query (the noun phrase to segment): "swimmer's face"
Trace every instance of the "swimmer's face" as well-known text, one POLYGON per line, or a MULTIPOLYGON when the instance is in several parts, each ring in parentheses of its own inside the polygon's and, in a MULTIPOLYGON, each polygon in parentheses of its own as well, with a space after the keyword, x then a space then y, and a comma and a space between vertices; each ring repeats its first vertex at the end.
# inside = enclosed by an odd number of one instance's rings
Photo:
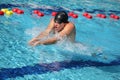
POLYGON ((58 12, 55 17, 54 20, 54 27, 55 31, 59 32, 63 29, 65 25, 68 21, 68 16, 66 12, 62 11, 60 12, 58 12))
POLYGON ((54 25, 54 30, 58 32, 60 31, 64 28, 65 24, 66 23, 59 23, 55 22, 54 25))

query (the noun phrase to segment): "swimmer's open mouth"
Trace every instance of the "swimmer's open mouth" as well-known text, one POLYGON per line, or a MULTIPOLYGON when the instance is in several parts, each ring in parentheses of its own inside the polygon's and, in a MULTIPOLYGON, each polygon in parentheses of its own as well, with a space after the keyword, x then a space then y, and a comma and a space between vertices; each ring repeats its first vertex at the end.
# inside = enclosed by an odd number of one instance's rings
POLYGON ((60 31, 57 27, 53 29, 56 31, 60 31))

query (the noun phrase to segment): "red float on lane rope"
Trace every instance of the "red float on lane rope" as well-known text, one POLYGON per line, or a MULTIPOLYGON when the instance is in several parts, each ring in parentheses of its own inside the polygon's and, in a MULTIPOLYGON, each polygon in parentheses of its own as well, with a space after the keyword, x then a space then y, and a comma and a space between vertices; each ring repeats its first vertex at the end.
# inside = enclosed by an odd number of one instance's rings
POLYGON ((44 15, 44 13, 43 13, 38 10, 34 10, 33 13, 34 14, 38 15, 39 17, 43 17, 44 15))
POLYGON ((92 19, 92 15, 88 14, 90 13, 85 12, 84 14, 83 12, 83 16, 89 19, 92 19))
POLYGON ((38 14, 39 12, 39 10, 34 10, 33 12, 34 14, 38 14))
POLYGON ((41 17, 45 16, 44 15, 44 13, 40 12, 39 11, 37 15, 41 17))
POLYGON ((111 13, 110 18, 117 19, 117 21, 120 17, 114 14, 112 14, 111 13))
POLYGON ((25 12, 22 10, 17 10, 17 12, 15 13, 19 14, 23 14, 25 12))
POLYGON ((78 14, 75 14, 74 12, 70 12, 69 11, 68 16, 71 16, 73 18, 78 18, 78 14))
POLYGON ((73 16, 74 12, 70 12, 69 11, 68 16, 73 16))
POLYGON ((4 12, 2 11, 0 11, 0 15, 4 15, 4 12))
POLYGON ((73 19, 74 18, 78 18, 78 15, 76 14, 72 14, 73 19))
POLYGON ((16 11, 20 9, 17 8, 13 8, 12 11, 14 12, 18 12, 16 11))
POLYGON ((56 16, 57 12, 52 12, 52 16, 56 16))
POLYGON ((97 14, 97 17, 102 18, 106 18, 106 15, 102 14, 97 14))
POLYGON ((24 11, 18 8, 13 8, 12 11, 18 14, 24 14, 24 11))
POLYGON ((84 15, 82 16, 86 16, 90 14, 86 12, 82 14, 84 15))

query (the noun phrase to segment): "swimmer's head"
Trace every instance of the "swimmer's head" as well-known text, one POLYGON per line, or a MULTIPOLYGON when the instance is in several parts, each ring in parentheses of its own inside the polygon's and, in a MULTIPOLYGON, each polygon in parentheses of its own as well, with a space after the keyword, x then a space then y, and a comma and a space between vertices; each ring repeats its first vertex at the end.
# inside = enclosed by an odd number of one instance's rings
POLYGON ((66 12, 64 11, 60 11, 62 12, 58 12, 55 17, 54 20, 55 23, 59 23, 59 24, 63 23, 67 23, 68 21, 68 16, 66 12))

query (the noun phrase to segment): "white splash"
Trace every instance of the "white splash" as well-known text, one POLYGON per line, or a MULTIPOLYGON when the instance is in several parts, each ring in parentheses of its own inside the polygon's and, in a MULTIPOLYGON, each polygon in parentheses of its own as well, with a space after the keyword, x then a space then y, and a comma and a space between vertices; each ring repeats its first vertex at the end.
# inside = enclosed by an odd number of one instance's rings
POLYGON ((32 37, 35 37, 41 33, 44 29, 45 28, 36 27, 31 28, 33 29, 27 29, 25 32, 26 34, 32 37))

